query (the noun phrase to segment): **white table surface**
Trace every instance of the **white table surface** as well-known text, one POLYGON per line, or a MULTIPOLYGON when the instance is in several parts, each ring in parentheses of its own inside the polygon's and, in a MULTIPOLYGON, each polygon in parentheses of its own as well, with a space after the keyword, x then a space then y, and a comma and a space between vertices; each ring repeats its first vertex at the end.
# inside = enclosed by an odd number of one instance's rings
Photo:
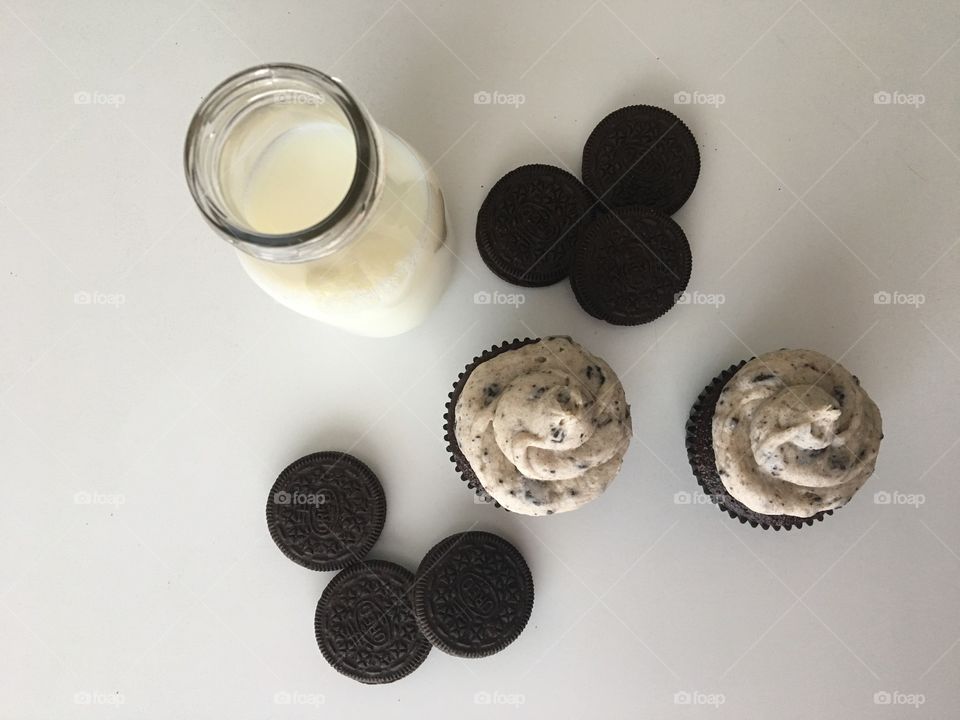
POLYGON ((1 0, 2 117, 0 128, 0 443, 0 715, 4 718, 529 717, 953 718, 960 702, 960 540, 956 480, 960 454, 960 204, 960 7, 956 2, 879 0, 462 2, 420 0, 245 2, 190 0, 79 3, 1 0), (449 206, 457 273, 440 305, 420 329, 393 340, 350 337, 285 311, 247 281, 231 250, 202 223, 182 179, 181 146, 190 116, 206 90, 236 70, 271 59, 300 62, 339 75, 375 115, 435 163, 449 206), (528 629, 504 653, 466 662, 434 650, 418 672, 391 686, 365 688, 328 668, 311 632, 315 602, 330 577, 287 562, 271 542, 262 517, 267 490, 281 467, 310 450, 348 448, 380 473, 390 504, 385 530, 372 555, 415 567, 425 550, 447 534, 474 526, 502 533, 523 550, 536 578, 536 603, 528 629), (525 162, 556 163, 579 171, 581 145, 597 120, 632 102, 657 104, 677 111, 699 139, 704 164, 695 194, 676 216, 694 247, 693 291, 724 295, 724 305, 681 305, 651 325, 619 330, 581 312, 567 284, 527 292, 521 308, 474 305, 474 292, 514 290, 484 268, 473 242, 474 217, 486 190, 506 171, 525 162), (734 361, 786 345, 829 353, 857 373, 883 412, 886 435, 875 476, 850 505, 814 528, 779 534, 740 525, 697 498, 684 450, 683 425, 692 400, 714 374, 734 361), (547 519, 518 517, 475 503, 454 473, 441 436, 443 404, 453 379, 475 353, 505 338, 570 333, 620 372, 633 408, 636 436, 620 477, 603 498, 579 512, 547 519), (523 94, 522 106, 473 104, 481 91, 523 94), (674 105, 675 92, 721 95, 724 103, 674 105), (903 93, 891 105, 874 103, 877 91, 903 93), (876 292, 903 293, 888 305, 874 303, 876 292))

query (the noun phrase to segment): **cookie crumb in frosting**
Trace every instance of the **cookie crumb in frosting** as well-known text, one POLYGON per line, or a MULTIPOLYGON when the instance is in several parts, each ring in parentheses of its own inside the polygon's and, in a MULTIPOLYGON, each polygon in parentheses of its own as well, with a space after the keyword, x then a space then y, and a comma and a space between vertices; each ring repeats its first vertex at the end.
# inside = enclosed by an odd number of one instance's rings
POLYGON ((572 510, 600 495, 619 471, 632 434, 629 409, 622 387, 611 367, 568 338, 559 335, 503 352, 479 363, 471 370, 455 405, 455 432, 459 448, 485 490, 506 509, 528 515, 552 514, 572 510))
POLYGON ((761 356, 747 363, 726 383, 714 411, 712 434, 717 469, 725 488, 731 495, 753 511, 762 513, 770 506, 770 498, 777 498, 780 513, 804 518, 846 504, 872 473, 883 434, 879 410, 862 388, 856 377, 824 355, 808 350, 783 350, 761 356), (778 377, 777 384, 761 384, 772 377, 778 377))

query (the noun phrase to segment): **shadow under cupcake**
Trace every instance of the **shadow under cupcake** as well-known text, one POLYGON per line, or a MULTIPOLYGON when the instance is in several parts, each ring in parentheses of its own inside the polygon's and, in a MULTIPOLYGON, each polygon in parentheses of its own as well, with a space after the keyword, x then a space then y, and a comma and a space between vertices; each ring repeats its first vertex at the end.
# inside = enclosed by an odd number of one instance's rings
POLYGON ((686 444, 690 465, 702 490, 724 511, 741 522, 766 529, 787 530, 813 524, 847 503, 873 472, 883 434, 880 411, 860 385, 859 380, 838 363, 815 351, 782 349, 726 368, 702 391, 693 406, 686 427, 686 444))

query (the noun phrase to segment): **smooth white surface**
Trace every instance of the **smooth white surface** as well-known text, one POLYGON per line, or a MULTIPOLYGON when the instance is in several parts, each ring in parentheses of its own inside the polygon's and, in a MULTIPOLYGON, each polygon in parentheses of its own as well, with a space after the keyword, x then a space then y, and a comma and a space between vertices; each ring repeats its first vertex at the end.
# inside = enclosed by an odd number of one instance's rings
POLYGON ((0 139, 0 334, 0 483, 0 716, 7 718, 519 717, 954 718, 960 698, 960 524, 956 521, 960 374, 960 122, 960 6, 946 1, 568 2, 227 2, 223 0, 77 3, 6 0, 0 6, 3 112, 0 139), (383 341, 351 337, 299 317, 274 303, 246 278, 231 249, 203 224, 181 177, 180 151, 188 120, 204 92, 238 69, 266 60, 292 60, 338 74, 378 118, 435 163, 448 201, 458 262, 454 283, 427 324, 408 335, 383 341), (473 525, 503 533, 523 550, 535 574, 537 598, 530 627, 508 651, 469 663, 433 652, 418 672, 391 687, 365 688, 326 666, 312 638, 312 609, 329 576, 303 570, 281 557, 264 529, 264 498, 277 471, 300 454, 323 448, 350 448, 380 473, 390 502, 386 527, 373 555, 414 566, 435 540, 473 525), (606 112, 637 101, 676 109, 701 142, 703 169, 695 194, 676 217, 691 239, 695 259, 691 291, 725 294, 723 306, 683 305, 649 326, 618 330, 581 313, 567 285, 527 292, 520 307, 473 304, 476 292, 516 292, 484 268, 472 240, 476 210, 492 182, 522 162, 548 162, 578 170, 582 142, 606 112), (683 446, 683 420, 700 388, 726 364, 779 346, 807 346, 844 360, 881 407, 886 433, 877 472, 853 503, 814 528, 787 534, 750 529, 697 501, 683 446), (453 472, 441 436, 442 403, 458 371, 481 349, 505 338, 569 333, 617 368, 633 406, 636 436, 623 473, 600 502, 564 517, 523 519, 474 503, 453 472), (920 709, 875 705, 877 692, 922 694, 920 709), (873 304, 880 291, 924 294, 921 307, 873 304), (673 106, 680 91, 724 94, 725 104, 673 106), (923 105, 876 105, 876 91, 925 95, 923 105), (474 104, 475 92, 524 94, 523 105, 474 104), (921 494, 923 505, 876 503, 876 492, 921 494), (723 695, 719 709, 676 702, 723 695))

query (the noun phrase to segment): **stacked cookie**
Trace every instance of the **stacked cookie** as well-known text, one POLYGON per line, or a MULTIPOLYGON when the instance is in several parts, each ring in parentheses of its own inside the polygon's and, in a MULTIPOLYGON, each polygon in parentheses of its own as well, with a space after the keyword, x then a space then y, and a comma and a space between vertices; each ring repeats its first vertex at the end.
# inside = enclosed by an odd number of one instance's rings
POLYGON ((689 199, 699 175, 700 155, 694 136, 679 118, 664 109, 648 106, 629 106, 615 111, 602 120, 590 135, 583 150, 582 182, 566 171, 549 165, 526 165, 509 172, 492 187, 478 213, 476 236, 481 258, 496 275, 514 284, 530 287, 551 285, 569 276, 578 303, 591 315, 616 325, 634 325, 652 321, 671 308, 686 288, 693 267, 689 244, 680 226, 669 217, 689 199))
POLYGON ((529 568, 519 551, 502 537, 486 532, 464 532, 445 538, 426 554, 415 573, 392 562, 365 559, 378 539, 386 518, 386 502, 382 485, 372 470, 357 458, 342 452, 320 452, 301 458, 284 469, 272 487, 266 509, 267 525, 274 541, 287 558, 313 571, 340 571, 323 591, 314 615, 315 638, 324 657, 335 670, 361 683, 376 684, 393 682, 413 672, 424 662, 432 646, 461 657, 482 657, 501 651, 521 634, 533 609, 533 581, 529 568))

